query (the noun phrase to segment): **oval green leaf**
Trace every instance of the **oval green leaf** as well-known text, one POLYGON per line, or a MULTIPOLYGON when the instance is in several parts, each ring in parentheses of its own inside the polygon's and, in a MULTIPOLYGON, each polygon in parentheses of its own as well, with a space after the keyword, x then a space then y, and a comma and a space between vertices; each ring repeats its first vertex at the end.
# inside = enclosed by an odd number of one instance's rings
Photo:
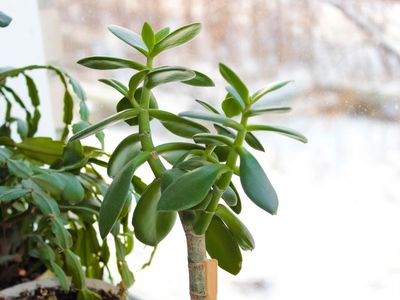
POLYGON ((151 89, 159 85, 177 81, 183 81, 192 79, 196 76, 194 72, 189 69, 182 67, 161 67, 150 71, 147 75, 147 82, 146 87, 151 89))
POLYGON ((127 44, 133 47, 144 55, 147 56, 148 52, 147 46, 145 44, 140 35, 123 27, 115 25, 112 25, 107 28, 114 34, 114 35, 127 44))
POLYGON ((77 63, 86 67, 94 69, 103 70, 119 69, 124 68, 129 68, 137 70, 142 70, 146 68, 145 66, 137 62, 131 60, 113 57, 99 56, 88 57, 80 60, 77 63))

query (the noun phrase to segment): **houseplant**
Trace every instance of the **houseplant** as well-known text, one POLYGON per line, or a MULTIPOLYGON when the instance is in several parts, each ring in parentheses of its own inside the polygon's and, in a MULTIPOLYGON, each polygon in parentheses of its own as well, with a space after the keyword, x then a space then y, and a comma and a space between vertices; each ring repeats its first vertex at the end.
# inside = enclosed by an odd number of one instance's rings
MULTIPOLYGON (((108 186, 95 168, 105 166, 103 150, 94 147, 82 146, 80 142, 64 144, 71 130, 76 131, 88 126, 88 112, 85 101, 85 94, 78 83, 71 76, 60 69, 53 66, 32 65, 20 68, 0 68, 0 94, 1 106, 4 111, 4 121, 0 126, 0 290, 26 280, 33 279, 48 269, 54 273, 63 289, 68 290, 71 285, 68 276, 72 276, 72 284, 77 290, 78 299, 99 299, 98 295, 86 287, 86 277, 102 279, 108 267, 110 254, 107 242, 99 239, 95 230, 101 199, 108 186), (41 120, 40 94, 34 81, 28 73, 40 69, 52 71, 59 79, 64 89, 64 128, 59 140, 37 136, 38 125, 41 120), (12 76, 26 81, 28 98, 22 97, 8 84, 12 76), (74 124, 74 97, 79 100, 80 121, 74 124), (14 111, 16 107, 23 111, 24 118, 14 111)), ((126 288, 133 283, 133 275, 126 266, 125 257, 132 248, 132 233, 126 225, 112 231, 118 248, 117 261, 126 288)), ((97 136, 103 144, 103 134, 98 132, 97 136)), ((11 22, 2 14, 0 19, 11 22)), ((8 24, 2 21, 2 27, 8 24)))
POLYGON ((136 71, 131 77, 127 85, 112 79, 101 80, 121 93, 122 97, 116 105, 117 113, 75 134, 69 141, 75 141, 96 133, 107 126, 124 121, 134 128, 134 133, 126 137, 113 152, 108 167, 108 173, 114 179, 107 191, 101 206, 99 223, 101 236, 105 238, 119 220, 128 195, 132 190, 141 195, 134 210, 132 221, 136 238, 145 244, 155 246, 169 234, 178 214, 187 238, 191 299, 211 299, 206 290, 205 267, 206 251, 219 262, 219 266, 234 275, 240 271, 242 259, 241 251, 254 249, 254 241, 249 231, 235 215, 240 213, 242 203, 236 188, 231 179, 235 175, 239 176, 244 191, 254 203, 271 214, 276 214, 278 204, 276 193, 260 165, 244 146, 245 142, 252 148, 263 151, 263 146, 251 132, 260 130, 276 132, 306 142, 306 138, 295 131, 285 128, 261 124, 248 124, 249 118, 266 113, 290 111, 289 107, 269 107, 256 109, 252 106, 265 95, 286 85, 289 81, 275 83, 250 95, 248 89, 236 74, 224 64, 220 64, 220 73, 229 84, 226 96, 222 103, 222 112, 203 101, 197 101, 210 112, 187 112, 177 115, 158 109, 158 104, 152 90, 160 85, 175 82, 197 86, 214 86, 212 80, 204 74, 186 67, 168 66, 154 66, 154 60, 159 53, 191 41, 200 31, 200 23, 188 24, 172 32, 167 27, 155 32, 149 24, 145 22, 140 35, 125 28, 113 25, 108 28, 115 36, 144 55, 146 63, 141 63, 123 58, 96 56, 82 59, 77 63, 93 69, 112 69, 127 68, 136 71), (172 142, 160 145, 154 144, 150 123, 153 119, 160 121, 165 128, 175 135, 189 139, 189 142, 172 142), (145 162, 149 164, 155 179, 147 185, 134 171, 145 162), (209 121, 214 125, 216 132, 212 134, 208 128, 189 119, 197 119, 209 121), (240 157, 240 166, 235 165, 240 157), (240 115, 240 121, 233 120, 240 115), (225 205, 221 204, 221 199, 225 201, 225 205))

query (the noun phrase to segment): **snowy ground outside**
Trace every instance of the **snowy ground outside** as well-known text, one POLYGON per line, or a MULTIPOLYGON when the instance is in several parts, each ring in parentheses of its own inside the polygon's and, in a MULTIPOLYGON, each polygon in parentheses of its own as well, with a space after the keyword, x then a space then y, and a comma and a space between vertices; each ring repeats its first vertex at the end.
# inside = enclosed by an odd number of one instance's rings
MULTIPOLYGON (((371 300, 400 300, 400 189, 398 185, 400 178, 400 128, 397 124, 357 117, 344 116, 324 117, 307 117, 301 116, 284 123, 306 134, 310 142, 305 145, 278 135, 268 134, 259 135, 266 146, 266 153, 255 153, 261 161, 280 198, 279 214, 273 217, 264 213, 243 196, 243 210, 241 218, 251 231, 256 241, 256 249, 250 253, 244 253, 243 269, 236 277, 219 269, 219 299, 278 300, 304 299, 311 300, 352 300, 356 299, 371 300)), ((177 222, 172 232, 159 246, 151 266, 144 270, 135 272, 136 284, 129 290, 137 299, 150 300, 165 300, 188 299, 188 284, 186 264, 186 246, 181 226, 177 222)), ((137 271, 148 257, 151 249, 138 243, 127 262, 137 271)), ((111 151, 128 131, 119 127, 114 127, 105 134, 111 151)))

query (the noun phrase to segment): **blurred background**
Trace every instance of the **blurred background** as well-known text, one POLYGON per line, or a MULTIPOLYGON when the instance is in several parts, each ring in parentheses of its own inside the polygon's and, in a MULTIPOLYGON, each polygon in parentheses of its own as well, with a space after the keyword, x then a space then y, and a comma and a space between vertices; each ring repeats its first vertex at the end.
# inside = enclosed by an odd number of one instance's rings
MULTIPOLYGON (((202 33, 187 45, 161 55, 155 64, 182 65, 195 68, 211 76, 216 82, 216 88, 196 88, 174 84, 158 88, 155 93, 161 108, 175 112, 201 108, 192 100, 203 99, 219 105, 224 95, 224 83, 218 72, 218 62, 225 62, 238 73, 253 91, 277 80, 293 79, 295 83, 263 99, 263 105, 288 105, 293 107, 293 113, 265 118, 259 121, 291 127, 305 134, 310 142, 305 145, 271 134, 257 134, 266 147, 266 153, 254 153, 261 161, 280 197, 280 210, 276 217, 265 214, 248 201, 244 202, 242 219, 252 232, 256 242, 256 250, 245 254, 242 271, 236 277, 219 270, 219 299, 279 300, 306 299, 311 300, 400 299, 400 3, 395 0, 172 0, 168 1, 154 0, 57 0, 0 0, 0 9, 14 18, 12 25, 0 32, 1 41, 6 36, 10 42, 0 46, 1 65, 19 66, 30 63, 47 63, 61 66, 81 82, 88 95, 92 123, 114 113, 119 96, 96 79, 111 78, 127 83, 132 71, 97 71, 78 66, 75 61, 87 56, 104 55, 141 59, 136 52, 113 36, 106 28, 112 23, 140 32, 142 22, 149 21, 156 30, 167 25, 174 28, 190 22, 202 22, 202 33)), ((172 233, 159 246, 151 266, 135 273, 136 282, 129 292, 138 299, 153 300, 187 299, 186 251, 183 231, 177 223, 172 233)), ((41 91, 54 115, 42 129, 43 133, 60 128, 62 95, 51 75, 41 91)), ((111 152, 125 135, 135 129, 122 125, 105 132, 107 149, 111 152)), ((134 271, 138 270, 152 250, 137 243, 129 261, 134 271)), ((153 128, 160 143, 168 138, 166 133, 157 123, 153 128)))

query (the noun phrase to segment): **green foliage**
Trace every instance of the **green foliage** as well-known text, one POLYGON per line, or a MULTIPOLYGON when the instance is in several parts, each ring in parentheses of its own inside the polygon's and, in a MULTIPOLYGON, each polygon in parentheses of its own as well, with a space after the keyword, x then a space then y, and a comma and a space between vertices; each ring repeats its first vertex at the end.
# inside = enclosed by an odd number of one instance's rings
MULTIPOLYGON (((145 62, 123 62, 122 65, 135 63, 138 72, 132 75, 127 87, 114 80, 108 79, 100 80, 119 91, 125 97, 117 105, 118 113, 84 129, 74 135, 69 141, 75 141, 96 133, 100 130, 124 119, 131 126, 137 126, 136 131, 121 142, 112 153, 108 166, 108 171, 113 180, 102 203, 100 215, 100 231, 103 238, 127 218, 123 208, 130 194, 139 199, 134 209, 132 221, 136 238, 144 244, 155 246, 165 238, 173 226, 178 213, 190 239, 191 233, 206 237, 206 249, 210 256, 218 259, 221 268, 235 275, 241 270, 242 260, 241 250, 252 250, 256 246, 249 231, 236 215, 240 213, 244 203, 232 181, 234 176, 238 176, 244 191, 250 200, 271 214, 275 214, 278 207, 278 198, 261 165, 247 149, 245 144, 254 149, 264 151, 263 145, 252 132, 261 130, 280 133, 303 142, 307 141, 304 136, 290 129, 264 124, 248 124, 251 117, 276 112, 288 112, 290 107, 275 107, 257 108, 252 106, 262 97, 286 85, 288 81, 276 83, 251 95, 246 85, 232 69, 221 63, 219 69, 222 76, 228 83, 227 93, 218 109, 204 101, 196 100, 208 112, 188 111, 178 115, 156 108, 157 100, 150 90, 168 83, 181 83, 197 86, 214 86, 213 82, 207 75, 184 66, 153 66, 157 56, 165 50, 174 48, 192 40, 200 32, 200 23, 189 24, 170 32, 169 27, 154 31, 150 24, 144 23, 140 34, 115 25, 109 27, 110 31, 121 40, 131 46, 143 55, 145 62), (151 129, 151 120, 159 121, 170 133, 192 140, 192 142, 170 142, 156 146, 151 129), (154 176, 148 186, 142 179, 140 173, 134 174, 138 167, 145 163, 149 166, 154 176), (212 132, 205 126, 189 119, 204 121, 214 126, 216 132, 212 132), (230 208, 220 204, 221 198, 230 208)), ((89 62, 92 58, 80 60, 89 62)), ((196 250, 189 247, 189 253, 196 250)), ((93 68, 93 63, 86 66, 93 68)))

